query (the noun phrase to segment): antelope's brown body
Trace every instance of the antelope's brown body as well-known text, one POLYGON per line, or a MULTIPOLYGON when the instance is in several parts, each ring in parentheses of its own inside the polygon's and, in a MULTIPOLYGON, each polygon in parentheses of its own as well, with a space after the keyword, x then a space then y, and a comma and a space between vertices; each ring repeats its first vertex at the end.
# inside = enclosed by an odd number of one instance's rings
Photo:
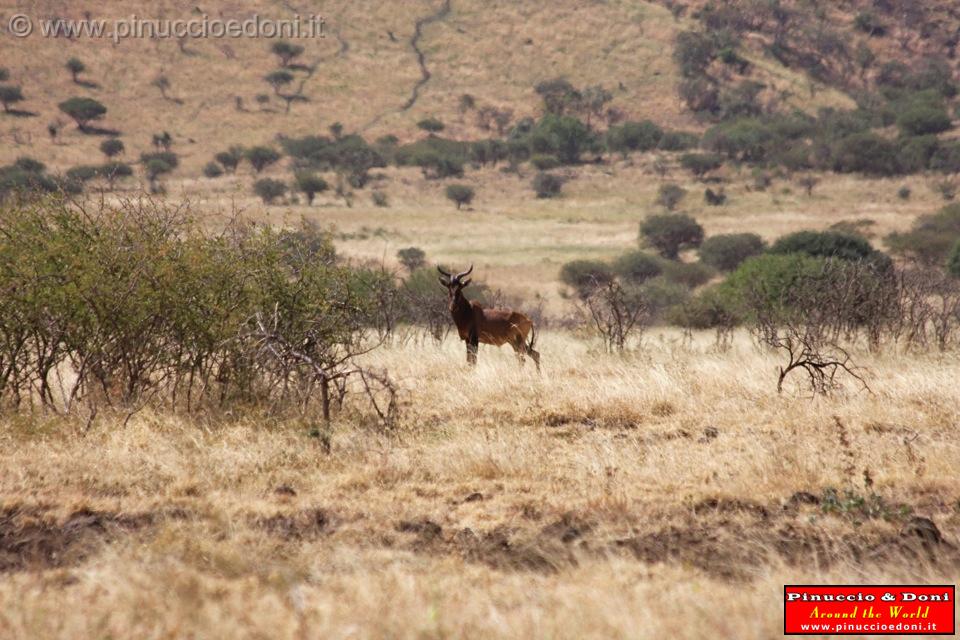
POLYGON ((467 343, 467 359, 470 364, 476 364, 479 343, 501 346, 508 343, 514 349, 522 366, 525 355, 531 355, 539 372, 539 353, 533 349, 535 338, 535 332, 532 320, 525 314, 509 309, 486 308, 474 301, 468 300, 463 294, 463 288, 470 284, 470 279, 462 280, 472 271, 472 267, 466 271, 454 277, 438 268, 442 276, 441 283, 448 288, 450 298, 449 308, 460 338, 467 343))

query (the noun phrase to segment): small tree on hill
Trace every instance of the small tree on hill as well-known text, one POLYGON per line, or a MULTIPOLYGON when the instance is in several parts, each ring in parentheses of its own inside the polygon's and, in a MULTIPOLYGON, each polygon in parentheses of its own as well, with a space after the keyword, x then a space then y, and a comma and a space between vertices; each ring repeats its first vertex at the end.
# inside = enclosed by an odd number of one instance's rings
POLYGON ((723 234, 706 238, 701 245, 699 251, 700 259, 703 263, 722 271, 731 271, 735 269, 745 260, 750 257, 761 254, 765 248, 765 243, 759 235, 751 233, 740 233, 738 234, 723 234))
POLYGON ((472 201, 475 195, 474 189, 466 185, 460 184, 451 184, 446 187, 446 197, 455 203, 458 210, 465 204, 469 205, 472 201))
POLYGON ((59 103, 58 108, 77 123, 78 128, 82 130, 86 130, 88 124, 92 121, 101 119, 107 112, 107 108, 95 99, 84 97, 75 97, 59 103))
POLYGON ((281 67, 288 67, 292 61, 303 53, 305 47, 285 41, 279 41, 272 44, 271 48, 271 52, 279 57, 281 67))
POLYGON ((704 229, 691 217, 684 214, 665 214, 649 216, 640 226, 640 234, 643 239, 658 251, 664 257, 670 259, 677 259, 681 250, 699 247, 704 239, 704 229))
POLYGON ((316 194, 326 191, 329 187, 328 183, 321 177, 314 174, 306 173, 298 173, 296 176, 296 188, 306 196, 308 203, 312 205, 315 198, 316 194))
POLYGON ((956 277, 960 278, 960 240, 958 240, 954 246, 948 258, 947 265, 947 269, 950 274, 956 277))
POLYGON ((658 196, 656 202, 665 208, 669 211, 673 211, 688 192, 678 185, 670 183, 661 185, 658 190, 658 196))
POLYGON ((154 157, 146 161, 144 167, 144 171, 149 183, 151 193, 158 193, 162 190, 158 181, 161 176, 172 171, 174 166, 162 158, 154 157))
POLYGON ((275 93, 279 96, 282 88, 289 85, 293 82, 294 78, 293 74, 285 70, 275 70, 263 78, 273 89, 275 93))
POLYGON ((226 151, 220 152, 215 155, 214 159, 222 165, 226 171, 233 173, 234 172, 245 155, 245 152, 243 148, 238 146, 234 146, 226 151))
POLYGON ((561 193, 564 181, 562 177, 540 171, 534 178, 532 184, 537 198, 551 198, 559 196, 561 193))
POLYGON ((11 105, 15 104, 24 100, 21 88, 17 86, 5 85, 0 85, 0 103, 2 103, 5 112, 9 113, 11 105))
POLYGON ((432 117, 421 120, 417 123, 417 127, 429 133, 437 133, 443 130, 445 126, 443 122, 436 118, 432 117))
POLYGON ((283 196, 287 190, 287 186, 281 181, 269 178, 264 178, 254 182, 254 192, 263 200, 264 204, 272 204, 278 198, 283 196))
POLYGON ((121 162, 112 161, 106 163, 99 168, 99 173, 108 183, 110 189, 113 190, 116 180, 128 177, 133 176, 133 169, 129 164, 121 162))
POLYGON ((123 153, 125 149, 124 143, 119 138, 110 138, 103 141, 100 145, 101 152, 109 159, 111 159, 123 153))
POLYGON ((408 272, 412 273, 426 265, 426 255, 424 251, 417 247, 409 247, 397 251, 397 257, 399 261, 408 272))
POLYGON ((65 67, 70 73, 74 83, 79 83, 79 75, 86 70, 85 64, 79 59, 75 57, 70 57, 66 63, 65 67))
POLYGON ((213 179, 219 177, 223 175, 224 171, 220 164, 211 161, 206 164, 203 168, 203 173, 205 177, 213 179))
POLYGON ((260 173, 267 167, 277 162, 281 157, 277 151, 267 146, 256 146, 246 150, 246 157, 253 167, 256 173, 260 173))

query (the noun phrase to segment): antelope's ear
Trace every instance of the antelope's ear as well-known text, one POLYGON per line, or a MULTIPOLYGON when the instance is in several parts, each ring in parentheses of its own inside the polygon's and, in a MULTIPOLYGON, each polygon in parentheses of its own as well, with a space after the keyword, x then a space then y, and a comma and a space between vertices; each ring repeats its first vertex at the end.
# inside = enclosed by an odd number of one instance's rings
POLYGON ((461 289, 466 287, 471 283, 472 279, 468 278, 467 279, 463 281, 460 285, 461 289))

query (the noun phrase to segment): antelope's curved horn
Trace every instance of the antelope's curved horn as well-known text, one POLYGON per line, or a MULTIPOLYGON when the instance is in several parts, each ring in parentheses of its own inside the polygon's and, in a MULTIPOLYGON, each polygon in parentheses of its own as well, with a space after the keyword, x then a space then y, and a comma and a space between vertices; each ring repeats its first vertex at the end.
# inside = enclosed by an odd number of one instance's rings
POLYGON ((474 267, 472 263, 470 267, 468 270, 467 270, 457 275, 456 278, 458 280, 468 275, 472 272, 474 267))
POLYGON ((447 279, 451 279, 451 274, 442 269, 439 265, 437 265, 437 269, 439 273, 446 277, 447 279))

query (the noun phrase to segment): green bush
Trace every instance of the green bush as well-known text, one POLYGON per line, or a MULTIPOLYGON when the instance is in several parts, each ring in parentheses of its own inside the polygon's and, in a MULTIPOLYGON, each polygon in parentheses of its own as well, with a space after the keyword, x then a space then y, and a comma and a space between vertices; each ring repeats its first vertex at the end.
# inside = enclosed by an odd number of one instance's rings
POLYGON ((277 41, 271 45, 271 52, 279 57, 281 66, 288 67, 293 59, 301 55, 304 50, 303 46, 293 44, 287 41, 277 41))
POLYGON ((660 276, 645 282, 640 288, 640 293, 646 306, 646 311, 654 322, 660 322, 672 316, 676 309, 687 303, 690 298, 690 292, 688 288, 680 284, 670 282, 660 276))
POLYGON ((281 157, 277 151, 267 146, 254 146, 246 151, 245 155, 246 159, 250 162, 255 172, 260 173, 269 166, 277 162, 281 157))
POLYGON ((670 183, 661 185, 658 189, 658 193, 656 202, 665 208, 669 211, 674 210, 687 193, 685 189, 675 184, 670 183))
POLYGON ((665 151, 683 151, 695 148, 700 144, 700 137, 694 133, 678 131, 665 131, 658 146, 659 149, 665 151))
POLYGON ((530 161, 533 166, 540 171, 547 171, 559 167, 561 163, 554 155, 540 155, 538 154, 531 156, 530 161))
POLYGON ((634 284, 640 284, 661 274, 664 268, 663 259, 638 250, 629 252, 619 257, 614 264, 615 273, 625 280, 634 284))
POLYGON ((650 216, 640 224, 640 240, 644 240, 664 257, 670 259, 676 259, 681 251, 688 248, 697 248, 704 240, 704 229, 691 217, 684 214, 665 214, 650 216))
POLYGON ((129 164, 122 162, 112 161, 103 164, 99 168, 100 176, 107 180, 111 188, 113 188, 115 181, 122 178, 131 177, 133 174, 133 169, 129 164))
POLYGON ((75 57, 70 57, 65 64, 65 68, 70 72, 72 79, 75 83, 79 81, 79 75, 86 70, 85 64, 79 59, 75 57))
POLYGON ((706 174, 719 168, 723 165, 723 157, 718 154, 712 153, 686 153, 681 156, 680 161, 681 166, 690 171, 698 178, 702 178, 706 174))
POLYGON ((46 171, 46 167, 45 164, 35 159, 25 156, 20 156, 13 162, 13 167, 29 173, 42 173, 46 171))
POLYGON ((598 287, 605 286, 614 280, 615 274, 611 266, 606 263, 595 260, 576 260, 565 263, 561 269, 560 276, 561 281, 572 288, 580 297, 586 297, 598 287))
POLYGON ((685 287, 689 289, 694 289, 707 283, 715 276, 716 272, 710 267, 702 263, 688 263, 677 261, 666 261, 664 265, 662 277, 667 282, 685 287))
POLYGON ((663 129, 651 121, 646 120, 641 122, 628 122, 610 127, 606 134, 607 149, 611 152, 619 152, 625 156, 631 152, 642 152, 651 151, 657 148, 664 135, 663 129))
POLYGON ((897 125, 905 135, 915 136, 926 135, 934 135, 949 130, 952 125, 951 119, 947 113, 942 107, 926 106, 916 106, 900 114, 897 120, 897 125))
POLYGON ((300 172, 295 175, 295 184, 298 191, 302 192, 306 196, 308 204, 312 204, 315 198, 316 194, 324 192, 328 190, 329 186, 325 179, 315 174, 304 172, 300 172))
POLYGON ((179 165, 179 160, 176 153, 168 151, 158 151, 156 152, 142 152, 140 157, 143 164, 147 164, 154 160, 158 160, 169 166, 171 171, 179 165))
POLYGON ((938 141, 937 147, 930 159, 929 168, 933 170, 948 174, 952 174, 960 172, 960 143, 953 141, 938 141))
POLYGON ((832 151, 833 169, 839 172, 851 173, 855 172, 873 176, 886 177, 896 175, 902 172, 897 144, 870 132, 852 134, 835 144, 832 151))
POLYGON ((280 336, 326 370, 359 342, 362 330, 371 323, 373 300, 365 275, 337 262, 329 237, 308 228, 279 232, 268 226, 235 222, 224 232, 209 233, 183 213, 183 207, 166 208, 150 202, 123 203, 109 208, 85 207, 83 211, 66 203, 47 199, 31 204, 0 208, 0 291, 17 291, 0 305, 0 358, 4 374, 0 390, 0 406, 32 408, 36 402, 52 410, 63 410, 60 389, 53 386, 57 371, 67 368, 74 372, 63 392, 81 402, 140 408, 151 402, 186 411, 245 406, 269 406, 280 400, 294 404, 309 397, 292 398, 285 393, 293 389, 311 390, 312 372, 295 367, 284 370, 268 353, 255 319, 260 317, 270 335, 280 336))
POLYGON ((534 178, 532 184, 534 190, 537 198, 550 198, 560 196, 564 182, 563 178, 549 173, 539 172, 534 178))
POLYGON ((960 237, 960 204, 952 204, 945 207, 935 214, 920 216, 914 223, 910 231, 891 234, 886 239, 886 243, 892 252, 901 255, 911 257, 929 265, 943 265, 954 245, 960 237))
POLYGON ((950 274, 956 277, 960 278, 960 239, 958 239, 950 253, 947 260, 947 269, 950 274))
POLYGON ((738 233, 713 236, 706 238, 699 248, 699 253, 701 261, 714 268, 723 271, 733 271, 746 259, 763 253, 766 245, 759 235, 751 233, 738 233))
POLYGON ((81 184, 91 180, 100 176, 101 167, 89 165, 80 165, 67 170, 66 175, 67 179, 81 184))
POLYGON ((270 178, 264 178, 257 180, 254 184, 254 192, 263 200, 264 204, 272 204, 278 198, 284 196, 287 191, 287 187, 284 182, 270 178))
POLYGON ((15 104, 24 100, 22 89, 18 86, 4 85, 0 85, 0 100, 6 113, 10 113, 10 107, 15 104))
POLYGON ((833 231, 800 231, 782 237, 776 240, 768 252, 775 254, 781 254, 800 253, 816 257, 835 258, 851 261, 864 260, 872 257, 877 252, 866 239, 860 236, 833 231))
POLYGON ((698 31, 683 31, 677 34, 674 45, 673 58, 680 68, 682 74, 686 77, 695 77, 703 74, 706 69, 718 54, 716 42, 710 34, 698 31))
POLYGON ((203 174, 205 177, 213 179, 222 176, 224 173, 224 171, 220 164, 213 162, 208 162, 203 169, 203 174))
POLYGON ((411 273, 426 266, 426 253, 421 249, 417 247, 409 247, 399 250, 396 255, 398 259, 405 269, 411 273))
POLYGON ((223 166, 226 171, 233 173, 246 154, 245 150, 239 146, 232 146, 229 150, 217 153, 213 158, 223 166))
POLYGON ((109 159, 111 159, 123 153, 125 149, 124 143, 119 138, 109 138, 100 144, 100 151, 109 159))
POLYGON ((422 120, 417 123, 418 128, 431 133, 438 133, 443 130, 445 126, 442 121, 434 117, 430 117, 422 120))
POLYGON ((555 155, 563 164, 575 164, 579 162, 581 154, 589 148, 594 141, 591 132, 585 124, 575 117, 546 114, 536 125, 530 136, 531 152, 555 155))
POLYGON ((385 192, 378 190, 374 190, 371 194, 371 199, 373 203, 376 207, 384 208, 389 206, 389 202, 387 194, 385 192))
POLYGON ((107 108, 102 104, 96 100, 86 97, 75 97, 59 103, 58 108, 65 114, 71 118, 76 122, 79 129, 83 130, 87 129, 87 125, 92 121, 101 119, 107 112, 107 108))
POLYGON ((474 189, 468 185, 460 184, 451 184, 446 187, 445 194, 448 199, 455 203, 458 210, 465 204, 469 205, 473 200, 475 193, 474 189))
POLYGON ((749 162, 757 162, 765 160, 771 149, 776 146, 777 140, 770 127, 760 120, 751 118, 743 118, 733 121, 717 125, 708 130, 704 136, 703 145, 705 149, 725 155, 733 160, 749 162))

